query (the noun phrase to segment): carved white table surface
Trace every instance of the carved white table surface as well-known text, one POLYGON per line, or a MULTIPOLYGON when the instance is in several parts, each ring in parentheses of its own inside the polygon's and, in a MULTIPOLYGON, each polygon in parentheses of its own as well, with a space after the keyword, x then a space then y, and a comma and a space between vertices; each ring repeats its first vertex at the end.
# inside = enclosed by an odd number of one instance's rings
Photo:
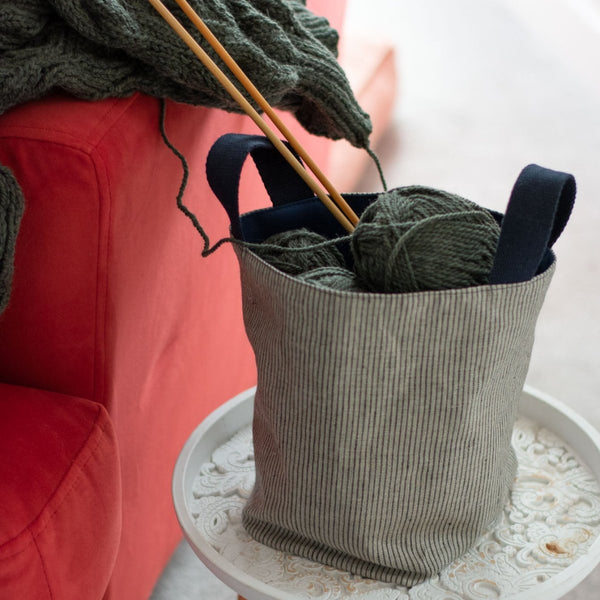
POLYGON ((410 589, 362 578, 269 548, 250 538, 241 524, 241 512, 255 482, 251 426, 254 390, 250 389, 235 397, 209 416, 190 436, 178 459, 173 478, 173 495, 176 513, 187 540, 199 557, 217 577, 248 600, 292 599, 335 600, 349 598, 356 600, 472 600, 495 598, 522 600, 553 600, 561 597, 586 577, 600 561, 600 434, 564 404, 527 387, 522 394, 520 416, 514 429, 513 442, 519 461, 519 469, 511 500, 491 530, 481 537, 475 547, 443 571, 440 575, 410 589))

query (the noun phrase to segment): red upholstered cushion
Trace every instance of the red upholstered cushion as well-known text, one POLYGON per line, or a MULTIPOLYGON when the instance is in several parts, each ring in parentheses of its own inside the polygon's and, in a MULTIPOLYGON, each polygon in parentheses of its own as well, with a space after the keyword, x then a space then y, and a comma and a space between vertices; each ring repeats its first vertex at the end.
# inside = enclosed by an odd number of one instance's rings
POLYGON ((26 104, 9 111, 0 117, 0 163, 12 170, 23 192, 25 200, 25 210, 17 242, 13 287, 9 306, 0 319, 0 381, 58 391, 70 395, 103 401, 103 350, 100 345, 103 333, 105 261, 111 199, 102 183, 102 163, 95 162, 93 153, 105 133, 128 109, 131 101, 84 102, 58 96, 26 104))
MULTIPOLYGON (((172 506, 170 483, 175 458, 189 433, 210 410, 254 381, 254 361, 243 331, 238 272, 232 248, 224 248, 206 260, 200 257, 201 239, 174 201, 183 176, 181 164, 159 136, 159 101, 136 93, 133 97, 92 103, 64 97, 50 98, 18 107, 0 117, 0 162, 12 168, 24 192, 26 208, 17 244, 14 283, 10 304, 0 319, 0 382, 46 389, 99 402, 108 410, 119 441, 124 524, 118 556, 107 599, 141 600, 147 597, 181 535, 172 506)), ((190 177, 185 199, 215 239, 227 233, 227 218, 208 188, 203 167, 208 149, 220 134, 250 127, 244 116, 168 102, 167 130, 173 142, 190 161, 190 177)), ((254 204, 267 201, 261 185, 243 196, 254 204)))
POLYGON ((34 389, 0 384, 0 421, 2 428, 0 439, 0 598, 20 600, 76 600, 101 598, 111 575, 119 543, 121 518, 120 477, 114 433, 106 410, 99 404, 73 397, 34 389))
MULTIPOLYGON (((3 115, 0 121, 0 161, 14 169, 27 203, 17 245, 13 291, 9 306, 0 319, 0 381, 52 390, 97 401, 109 411, 119 442, 123 497, 123 533, 108 596, 112 600, 141 600, 147 597, 181 535, 173 510, 170 489, 173 466, 184 441, 200 420, 220 403, 255 382, 254 359, 244 333, 239 290, 239 273, 232 248, 226 246, 204 260, 200 255, 203 241, 174 201, 183 176, 181 164, 159 136, 159 101, 136 93, 132 98, 91 103, 62 97, 24 105, 3 115)), ((204 164, 209 148, 221 134, 233 131, 256 133, 256 126, 244 116, 168 102, 166 126, 170 138, 189 160, 190 177, 184 199, 214 239, 227 234, 227 217, 207 185, 204 164)), ((266 205, 269 200, 250 164, 240 188, 244 211, 266 205)), ((323 140, 311 146, 311 155, 322 166, 327 147, 323 140)), ((297 131, 305 143, 309 134, 297 131)))
MULTIPOLYGON (((238 269, 232 248, 224 247, 207 259, 200 258, 202 239, 174 204, 182 176, 181 164, 159 136, 159 101, 137 93, 129 98, 87 102, 59 95, 17 107, 0 116, 0 162, 12 169, 25 194, 26 208, 17 243, 11 303, 0 318, 0 382, 39 388, 98 402, 109 412, 118 440, 121 474, 119 482, 105 413, 95 404, 42 392, 37 408, 23 390, 27 404, 16 410, 21 429, 31 417, 31 428, 20 441, 28 456, 11 441, 16 425, 8 425, 0 412, 1 477, 16 481, 0 493, 0 504, 21 520, 4 526, 6 514, 0 513, 0 599, 27 599, 46 598, 39 589, 26 589, 33 580, 49 581, 56 600, 91 600, 106 581, 110 539, 121 520, 115 504, 122 489, 123 532, 105 600, 145 600, 181 536, 170 497, 172 470, 179 451, 196 425, 222 402, 255 382, 254 359, 243 329, 238 269), (55 472, 81 445, 92 457, 87 465, 93 470, 76 478, 77 469, 65 471, 64 483, 73 478, 77 483, 69 493, 55 472), (91 454, 76 418, 95 415, 101 452, 91 454), (26 516, 40 511, 28 525, 26 516), (46 472, 39 472, 47 455, 46 472), (84 566, 73 567, 79 556, 84 566), (23 476, 17 480, 20 462, 23 476)), ((209 148, 220 135, 230 132, 259 133, 256 125, 242 115, 168 102, 166 123, 168 135, 189 161, 190 177, 184 199, 215 240, 227 234, 227 219, 206 182, 204 165, 209 148)), ((241 186, 242 211, 268 205, 268 200, 257 175, 249 167, 241 186)), ((326 173, 329 142, 305 133, 286 113, 283 118, 326 173)), ((339 25, 343 3, 314 0, 308 5, 323 10, 339 25)), ((7 392, 0 388, 2 410, 7 392)))

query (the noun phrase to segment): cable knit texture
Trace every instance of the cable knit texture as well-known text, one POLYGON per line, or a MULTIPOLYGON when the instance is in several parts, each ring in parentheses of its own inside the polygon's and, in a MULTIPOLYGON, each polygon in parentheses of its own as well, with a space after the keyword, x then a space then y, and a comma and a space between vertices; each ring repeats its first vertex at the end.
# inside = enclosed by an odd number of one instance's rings
MULTIPOLYGON (((109 97, 124 97, 138 91, 157 97, 238 112, 242 110, 146 0, 21 0, 17 2, 2 2, 0 10, 0 115, 12 107, 59 90, 83 99, 97 100, 109 97)), ((372 122, 356 101, 344 72, 336 61, 338 34, 324 18, 312 14, 301 0, 190 0, 191 5, 271 104, 294 113, 301 124, 310 132, 334 139, 344 138, 357 147, 368 148, 372 122)), ((4 309, 10 292, 14 246, 23 205, 22 195, 15 179, 4 171, 0 183, 2 193, 0 243, 1 254, 0 271, 0 312, 4 309)), ((220 66, 224 65, 191 25, 188 30, 220 66)), ((183 24, 188 21, 173 0, 164 2, 183 24)))
MULTIPOLYGON (((0 8, 0 79, 4 82, 0 92, 0 112, 25 101, 40 97, 57 87, 87 100, 129 95, 135 91, 188 103, 239 111, 239 107, 146 0, 90 0, 84 3, 67 0, 25 0, 19 3, 6 3, 0 8)), ((335 139, 344 138, 356 146, 366 148, 371 128, 370 119, 360 108, 336 59, 338 36, 325 19, 310 13, 300 0, 191 0, 191 4, 270 103, 293 113, 308 131, 335 139)), ((190 32, 216 61, 220 61, 195 30, 190 32)), ((188 22, 173 1, 166 4, 184 23, 188 22)))
POLYGON ((4 311, 9 300, 14 263, 14 253, 16 237, 23 212, 23 198, 19 187, 10 170, 0 165, 0 313, 4 311))

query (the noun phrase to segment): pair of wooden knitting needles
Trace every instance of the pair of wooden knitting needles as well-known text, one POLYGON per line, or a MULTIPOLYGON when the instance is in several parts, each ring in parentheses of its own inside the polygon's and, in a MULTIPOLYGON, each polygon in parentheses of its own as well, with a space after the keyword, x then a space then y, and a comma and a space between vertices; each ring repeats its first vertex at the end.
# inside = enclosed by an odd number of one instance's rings
POLYGON ((161 0, 148 0, 166 22, 186 44, 244 111, 256 124, 292 167, 347 231, 352 232, 358 222, 358 217, 275 112, 270 105, 203 21, 186 0, 176 0, 178 5, 203 37, 211 46, 240 83, 269 118, 329 193, 329 197, 289 149, 244 96, 169 10, 161 0))

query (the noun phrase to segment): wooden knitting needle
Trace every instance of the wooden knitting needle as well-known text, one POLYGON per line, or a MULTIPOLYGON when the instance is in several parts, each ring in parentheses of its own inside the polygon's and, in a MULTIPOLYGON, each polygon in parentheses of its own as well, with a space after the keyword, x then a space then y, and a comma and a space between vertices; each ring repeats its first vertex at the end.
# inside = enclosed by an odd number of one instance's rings
POLYGON ((161 16, 194 53, 211 73, 261 130, 308 186, 323 203, 343 227, 349 232, 354 231, 354 224, 347 218, 333 201, 326 194, 292 153, 271 129, 254 108, 201 47, 160 0, 148 0, 161 16))
POLYGON ((180 7, 203 37, 211 46, 237 79, 279 130, 329 193, 336 203, 353 225, 358 224, 358 217, 314 161, 264 97, 220 42, 203 20, 194 10, 186 0, 175 0, 180 7))

